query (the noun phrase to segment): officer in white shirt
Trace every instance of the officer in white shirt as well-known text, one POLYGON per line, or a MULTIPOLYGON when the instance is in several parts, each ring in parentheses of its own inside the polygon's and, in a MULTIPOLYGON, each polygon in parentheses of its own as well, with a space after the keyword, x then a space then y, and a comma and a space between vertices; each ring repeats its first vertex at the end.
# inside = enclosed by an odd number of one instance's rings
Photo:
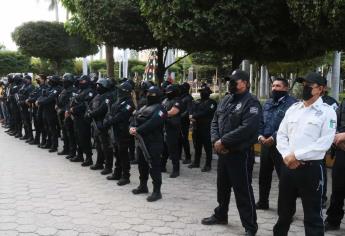
POLYGON ((306 236, 324 236, 324 226, 322 212, 323 170, 323 159, 326 152, 330 147, 333 141, 336 130, 336 114, 333 108, 322 101, 321 96, 325 83, 321 75, 317 73, 310 73, 299 82, 303 82, 303 101, 293 104, 287 111, 283 120, 280 125, 277 135, 277 149, 282 155, 284 164, 281 168, 281 173, 279 186, 278 213, 279 218, 273 230, 275 236, 283 236, 288 235, 289 228, 296 208, 296 201, 298 195, 301 199, 303 204, 305 233, 306 236))

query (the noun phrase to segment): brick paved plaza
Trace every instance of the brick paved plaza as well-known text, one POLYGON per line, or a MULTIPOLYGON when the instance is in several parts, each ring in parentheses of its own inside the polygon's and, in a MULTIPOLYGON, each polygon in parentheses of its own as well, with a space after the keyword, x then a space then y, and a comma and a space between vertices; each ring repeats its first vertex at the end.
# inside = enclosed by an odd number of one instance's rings
MULTIPOLYGON (((64 158, 33 146, 28 145, 0 131, 0 236, 11 235, 64 235, 68 236, 117 235, 121 236, 130 235, 150 236, 161 235, 202 236, 219 235, 242 235, 243 231, 233 197, 230 206, 228 226, 204 226, 200 224, 201 218, 209 216, 216 205, 216 173, 214 169, 209 173, 201 173, 199 169, 191 170, 183 166, 180 177, 176 179, 169 179, 167 174, 163 174, 162 200, 154 203, 148 203, 145 196, 134 196, 130 191, 138 185, 138 175, 137 166, 132 166, 131 184, 123 187, 117 186, 115 182, 108 181, 97 171, 92 171, 87 168, 82 168, 79 163, 71 163, 64 158)), ((258 235, 272 235, 272 228, 276 220, 277 180, 275 175, 271 197, 271 211, 257 211, 259 227, 258 235)), ((297 213, 289 235, 304 235, 302 206, 298 201, 297 213)), ((258 192, 258 165, 255 165, 253 181, 255 196, 258 192)), ((343 230, 326 235, 345 235, 345 224, 341 224, 343 230)), ((149 186, 152 189, 151 182, 149 186)))

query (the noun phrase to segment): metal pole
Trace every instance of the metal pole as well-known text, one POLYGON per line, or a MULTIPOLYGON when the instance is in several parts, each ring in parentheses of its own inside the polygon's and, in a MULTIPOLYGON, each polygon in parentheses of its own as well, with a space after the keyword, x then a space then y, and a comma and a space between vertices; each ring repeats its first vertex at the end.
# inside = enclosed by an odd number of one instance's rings
POLYGON ((337 100, 339 99, 339 95, 340 79, 340 68, 341 56, 341 52, 337 51, 334 52, 332 71, 332 97, 336 99, 337 100))

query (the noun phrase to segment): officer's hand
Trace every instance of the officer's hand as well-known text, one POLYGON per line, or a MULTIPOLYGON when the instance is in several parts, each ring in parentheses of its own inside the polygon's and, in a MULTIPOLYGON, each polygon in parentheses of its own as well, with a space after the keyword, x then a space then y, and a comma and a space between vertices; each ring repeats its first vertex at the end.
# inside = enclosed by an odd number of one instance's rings
POLYGON ((71 115, 70 114, 67 110, 64 115, 66 119, 67 118, 71 115))
POLYGON ((259 138, 259 143, 261 144, 265 144, 266 140, 266 138, 262 136, 259 138))
POLYGON ((58 106, 56 104, 55 106, 55 110, 58 110, 58 106))
POLYGON ((265 145, 270 147, 271 146, 274 144, 274 140, 273 137, 268 137, 270 138, 265 139, 265 144, 264 142, 265 145))
POLYGON ((129 130, 129 133, 134 136, 136 136, 137 132, 136 133, 136 128, 135 127, 131 127, 129 130))
POLYGON ((39 105, 38 104, 38 101, 36 101, 35 104, 38 108, 39 105))
POLYGON ((340 143, 345 141, 345 133, 337 133, 335 136, 334 140, 334 144, 338 146, 340 143))
POLYGON ((290 154, 284 158, 284 162, 286 166, 290 169, 296 169, 301 163, 298 161, 293 153, 290 154))
POLYGON ((215 148, 216 153, 223 154, 225 154, 227 151, 225 147, 222 143, 221 140, 217 140, 219 141, 216 141, 214 145, 214 150, 215 148))

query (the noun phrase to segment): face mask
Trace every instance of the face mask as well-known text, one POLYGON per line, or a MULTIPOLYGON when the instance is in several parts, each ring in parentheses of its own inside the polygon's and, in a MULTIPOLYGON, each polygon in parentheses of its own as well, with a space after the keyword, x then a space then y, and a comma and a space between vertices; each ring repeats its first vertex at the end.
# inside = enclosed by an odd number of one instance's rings
POLYGON ((54 82, 49 80, 48 83, 48 85, 53 86, 54 84, 54 82))
POLYGON ((106 91, 106 89, 100 86, 98 86, 97 85, 96 90, 99 94, 104 94, 106 91))
POLYGON ((80 89, 84 89, 88 88, 88 84, 86 83, 79 83, 79 87, 80 89))
POLYGON ((127 92, 120 89, 118 91, 118 99, 122 99, 130 96, 130 93, 127 92))
POLYGON ((173 92, 169 93, 166 94, 166 95, 168 99, 171 99, 175 97, 173 92))
POLYGON ((200 95, 201 99, 205 100, 209 98, 209 96, 210 96, 208 92, 200 92, 200 95))
POLYGON ((63 87, 66 89, 72 86, 72 83, 70 82, 64 81, 63 83, 63 87))
POLYGON ((302 97, 304 101, 307 101, 313 97, 312 92, 312 90, 313 88, 309 86, 306 85, 304 86, 303 87, 302 97))
POLYGON ((237 82, 234 80, 230 80, 229 83, 228 87, 229 91, 231 94, 235 94, 237 91, 237 82))
POLYGON ((287 91, 279 91, 273 90, 272 93, 272 97, 275 102, 279 100, 281 98, 287 95, 287 91))

